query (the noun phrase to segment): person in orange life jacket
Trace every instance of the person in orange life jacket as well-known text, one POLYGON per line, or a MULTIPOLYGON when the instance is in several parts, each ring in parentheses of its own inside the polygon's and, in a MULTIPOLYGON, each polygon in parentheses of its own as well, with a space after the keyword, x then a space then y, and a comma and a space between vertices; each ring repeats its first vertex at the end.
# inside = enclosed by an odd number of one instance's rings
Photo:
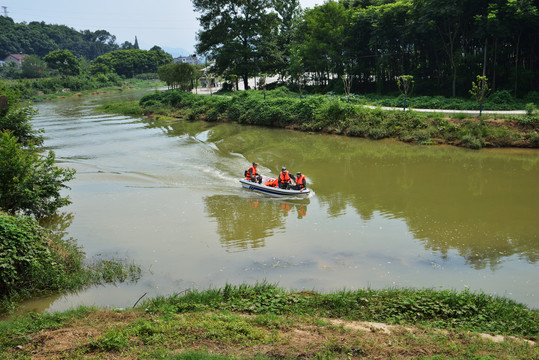
POLYGON ((297 208, 298 219, 300 219, 306 216, 307 209, 306 207, 302 205, 300 208, 297 208))
POLYGON ((260 174, 259 174, 257 170, 257 165, 259 165, 255 162, 253 162, 251 167, 246 171, 245 175, 247 180, 249 180, 253 182, 258 182, 259 184, 262 182, 262 178, 260 174))
POLYGON ((306 181, 305 177, 301 172, 297 172, 295 181, 297 185, 293 186, 293 189, 298 190, 302 190, 306 188, 306 181))
POLYGON ((291 187, 292 181, 292 180, 296 181, 294 175, 289 173, 286 169, 286 167, 282 167, 282 170, 278 177, 278 187, 283 189, 287 189, 291 187))
POLYGON ((275 179, 266 181, 264 184, 264 185, 272 187, 277 187, 278 185, 278 180, 277 178, 275 179))

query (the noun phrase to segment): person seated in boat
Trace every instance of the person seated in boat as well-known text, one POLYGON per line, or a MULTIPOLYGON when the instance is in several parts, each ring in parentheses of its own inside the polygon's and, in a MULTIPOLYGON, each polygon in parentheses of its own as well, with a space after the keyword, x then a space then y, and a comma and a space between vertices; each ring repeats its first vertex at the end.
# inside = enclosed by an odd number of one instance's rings
POLYGON ((278 180, 277 178, 275 179, 270 179, 264 183, 265 186, 276 187, 278 186, 278 180))
POLYGON ((305 177, 301 172, 297 172, 295 182, 297 183, 292 188, 296 190, 302 190, 306 189, 306 181, 305 177))
POLYGON ((282 189, 289 189, 292 185, 292 180, 296 181, 294 175, 289 173, 286 168, 287 167, 282 167, 282 170, 278 177, 278 187, 282 189))
POLYGON ((260 184, 262 181, 262 176, 258 173, 257 169, 258 163, 254 162, 253 162, 251 167, 245 172, 246 179, 251 181, 253 182, 257 182, 260 184))

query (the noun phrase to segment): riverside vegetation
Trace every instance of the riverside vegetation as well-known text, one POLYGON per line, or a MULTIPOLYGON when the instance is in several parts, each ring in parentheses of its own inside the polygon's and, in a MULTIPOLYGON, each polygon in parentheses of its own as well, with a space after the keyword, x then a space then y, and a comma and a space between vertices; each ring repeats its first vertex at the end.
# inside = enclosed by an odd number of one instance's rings
POLYGON ((50 151, 46 155, 40 147, 43 141, 41 131, 33 129, 30 122, 35 112, 31 104, 23 102, 19 93, 0 83, 0 260, 0 312, 12 311, 16 306, 17 302, 32 296, 67 290, 77 290, 90 285, 134 279, 140 277, 140 267, 116 259, 86 262, 82 251, 73 240, 64 240, 60 234, 39 225, 38 220, 43 221, 55 215, 58 209, 70 203, 68 196, 62 196, 60 192, 75 175, 73 170, 56 167, 54 152, 50 151))
MULTIPOLYGON (((485 359, 502 358, 535 359, 538 355, 538 311, 504 298, 493 297, 482 293, 405 289, 343 291, 325 294, 309 291, 289 292, 267 284, 231 286, 203 291, 192 290, 170 296, 151 299, 129 310, 111 310, 83 308, 61 313, 30 314, 0 323, 0 351, 6 359, 92 358, 221 359, 233 358, 242 359, 306 358, 327 359, 374 358, 413 358, 432 359, 455 358, 485 359), (498 334, 506 339, 502 342, 494 342, 478 333, 498 334)), ((182 100, 198 101, 233 102, 262 95, 251 91, 236 97, 199 96, 176 92, 154 93, 143 99, 146 107, 141 107, 138 102, 117 103, 138 114, 143 114, 153 107, 155 113, 172 114, 193 119, 203 118, 204 114, 194 112, 195 106, 187 107, 163 106, 160 101, 149 102, 157 96, 168 96, 182 100)), ((16 237, 15 248, 32 245, 45 250, 43 240, 50 246, 43 254, 52 252, 55 247, 42 237, 42 243, 30 236, 44 230, 34 226, 34 219, 6 216, 4 228, 13 229, 16 237), (21 224, 9 225, 20 220, 21 224)), ((137 267, 127 271, 112 262, 112 271, 100 269, 94 274, 82 273, 74 277, 83 281, 74 281, 61 272, 56 276, 66 282, 57 282, 59 290, 74 284, 74 288, 92 283, 128 279, 130 271, 136 275, 137 267)), ((45 270, 57 267, 70 273, 74 270, 65 265, 57 266, 62 250, 32 267, 31 275, 42 275, 45 270)), ((350 104, 333 97, 311 97, 297 100, 292 93, 283 103, 338 102, 339 106, 350 104)), ((268 93, 268 102, 277 94, 286 90, 280 89, 268 93)), ((227 121, 215 110, 216 120, 227 121)), ((33 249, 16 255, 22 258, 33 249)), ((109 104, 110 111, 118 108, 109 104)), ((37 283, 33 277, 27 281, 37 283)))
POLYGON ((537 359, 539 348, 535 343, 539 333, 539 312, 508 300, 479 293, 445 291, 400 289, 343 291, 325 294, 308 291, 289 292, 267 283, 226 287, 201 291, 192 290, 170 296, 151 299, 129 310, 105 310, 85 308, 54 314, 30 314, 12 321, 0 323, 0 348, 6 359, 84 358, 151 359, 337 359, 382 358, 417 359, 537 359), (479 333, 501 334, 504 341, 494 341, 495 337, 479 333))
MULTIPOLYGON (((510 116, 492 115, 477 116, 462 114, 423 113, 412 111, 392 111, 382 110, 379 106, 399 106, 402 102, 402 97, 353 96, 348 100, 339 96, 329 95, 316 95, 301 97, 283 86, 274 90, 266 92, 250 90, 231 96, 208 96, 170 90, 146 95, 138 102, 108 103, 101 108, 105 111, 136 115, 165 116, 190 120, 221 121, 235 121, 242 124, 278 127, 375 139, 393 138, 402 141, 428 145, 435 144, 447 144, 476 149, 484 147, 539 147, 539 117, 535 103, 520 104, 505 91, 496 92, 488 98, 484 105, 485 110, 513 109, 517 107, 526 107, 527 114, 510 116), (374 105, 373 109, 364 105, 374 105)), ((408 99, 409 106, 434 108, 453 109, 473 108, 478 105, 472 101, 423 96, 408 99)))

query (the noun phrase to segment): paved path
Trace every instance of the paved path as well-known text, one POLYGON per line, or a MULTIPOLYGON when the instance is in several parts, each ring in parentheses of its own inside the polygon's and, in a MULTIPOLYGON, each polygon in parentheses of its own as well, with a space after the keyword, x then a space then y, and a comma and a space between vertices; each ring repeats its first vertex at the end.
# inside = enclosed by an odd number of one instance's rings
MULTIPOLYGON (((412 110, 418 112, 440 113, 451 114, 475 114, 479 115, 479 110, 462 110, 440 109, 426 109, 406 108, 406 111, 412 110)), ((485 114, 495 114, 516 115, 521 115, 526 114, 526 110, 483 110, 482 113, 485 114)), ((380 107, 381 109, 386 110, 403 110, 403 107, 380 107)), ((373 109, 378 108, 375 106, 365 105, 365 107, 373 109)))

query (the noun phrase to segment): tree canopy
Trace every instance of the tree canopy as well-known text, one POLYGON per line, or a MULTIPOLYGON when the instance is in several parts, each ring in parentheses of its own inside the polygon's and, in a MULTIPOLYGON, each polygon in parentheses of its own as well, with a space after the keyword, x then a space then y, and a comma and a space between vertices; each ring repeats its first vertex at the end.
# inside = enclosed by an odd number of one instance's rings
POLYGON ((160 80, 165 81, 168 87, 174 89, 178 88, 184 91, 188 91, 192 88, 191 86, 195 73, 195 69, 192 65, 185 63, 172 63, 161 66, 157 70, 157 72, 160 80))
POLYGON ((91 66, 94 73, 102 73, 112 71, 118 74, 129 78, 135 75, 145 73, 156 73, 158 68, 163 65, 171 63, 173 59, 171 55, 161 50, 149 50, 132 49, 128 50, 117 50, 103 55, 93 60, 91 66))
POLYGON ((64 76, 71 75, 77 75, 81 72, 79 60, 68 50, 56 50, 46 55, 43 59, 47 64, 50 69, 58 71, 60 75, 64 76))
POLYGON ((309 9, 298 11, 287 9, 288 17, 282 15, 289 1, 192 0, 196 11, 202 14, 199 18, 202 30, 198 34, 197 52, 209 55, 216 62, 215 71, 220 74, 238 74, 244 79, 262 73, 283 73, 292 69, 291 75, 296 82, 298 65, 309 77, 308 81, 310 85, 327 86, 333 78, 337 80, 344 74, 354 75, 353 92, 382 92, 397 91, 396 80, 403 74, 413 75, 416 93, 447 95, 466 95, 472 81, 479 73, 491 79, 492 90, 504 89, 513 91, 515 95, 523 96, 530 91, 536 91, 539 80, 539 49, 536 45, 539 34, 539 15, 537 2, 532 0, 351 0, 329 1, 309 9))
POLYGON ((84 57, 90 60, 111 51, 119 49, 119 47, 116 43, 116 37, 105 30, 98 30, 94 32, 88 30, 78 31, 64 25, 50 25, 43 22, 15 23, 11 18, 0 16, 0 60, 11 54, 31 54, 42 57, 54 50, 68 50, 77 57, 84 57))
POLYGON ((32 127, 30 121, 34 113, 32 106, 27 103, 21 103, 18 94, 8 89, 0 82, 0 97, 4 99, 2 108, 0 110, 0 210, 13 215, 20 213, 33 214, 36 218, 54 214, 57 209, 70 203, 69 198, 61 195, 61 190, 67 186, 63 184, 74 177, 74 170, 59 168, 55 166, 55 154, 50 150, 45 156, 37 146, 43 141, 39 131, 35 131, 32 127))
POLYGON ((197 35, 199 41, 196 47, 198 53, 208 54, 215 62, 216 70, 223 74, 238 74, 243 80, 245 88, 248 88, 248 78, 269 70, 276 70, 274 65, 278 63, 283 51, 278 49, 276 36, 279 32, 279 17, 275 4, 285 2, 281 0, 192 0, 195 10, 202 14, 199 19, 202 29, 197 35))

